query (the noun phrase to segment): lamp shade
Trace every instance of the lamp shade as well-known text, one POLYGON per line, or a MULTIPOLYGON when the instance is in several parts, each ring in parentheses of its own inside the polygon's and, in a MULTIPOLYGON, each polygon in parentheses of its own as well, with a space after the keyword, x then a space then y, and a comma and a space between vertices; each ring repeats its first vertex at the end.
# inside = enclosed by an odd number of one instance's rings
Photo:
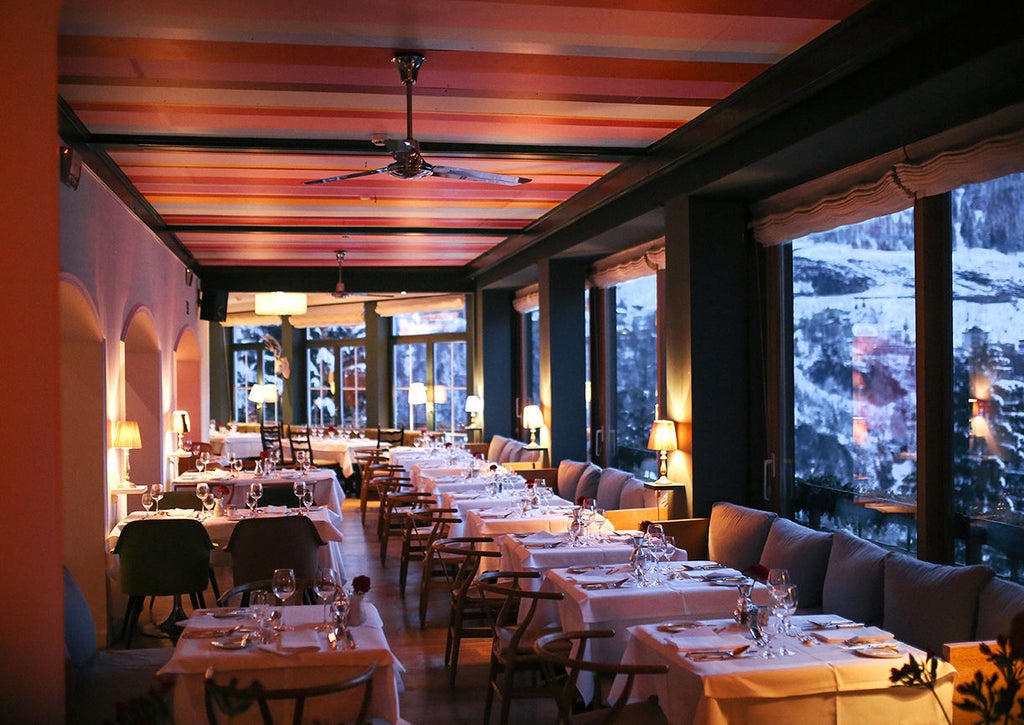
POLYGON ((177 434, 182 434, 190 432, 190 421, 188 411, 176 410, 172 412, 172 429, 177 434))
POLYGON ((307 312, 307 298, 305 293, 288 293, 280 292, 258 293, 254 294, 254 312, 258 315, 301 315, 307 312))
POLYGON ((465 408, 465 412, 475 414, 481 413, 483 409, 483 401, 478 395, 468 395, 466 399, 465 408))
POLYGON ((258 403, 276 403, 278 399, 278 395, 276 385, 272 384, 254 384, 251 388, 248 397, 250 401, 258 403))
POLYGON ((423 383, 411 383, 409 389, 408 401, 410 405, 419 405, 427 403, 427 394, 426 385, 423 383))
POLYGON ((523 408, 522 415, 522 424, 524 428, 531 430, 541 428, 544 424, 543 414, 539 406, 535 405, 528 405, 523 408))
POLYGON ((446 404, 448 400, 448 392, 446 386, 436 385, 434 387, 434 403, 440 405, 446 404))
POLYGON ((651 450, 664 451, 672 451, 677 450, 677 441, 675 427, 675 422, 668 420, 655 420, 652 425, 651 431, 647 447, 651 450))
POLYGON ((133 420, 127 420, 116 423, 114 432, 112 448, 131 449, 141 449, 141 436, 138 422, 133 420))

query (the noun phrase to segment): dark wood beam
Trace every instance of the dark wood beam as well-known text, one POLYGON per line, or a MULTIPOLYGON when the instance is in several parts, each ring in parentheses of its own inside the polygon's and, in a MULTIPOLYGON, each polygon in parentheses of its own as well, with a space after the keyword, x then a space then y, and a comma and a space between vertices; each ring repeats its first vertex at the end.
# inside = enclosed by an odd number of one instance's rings
MULTIPOLYGON (((337 267, 265 267, 243 266, 205 266, 198 271, 203 289, 233 292, 287 291, 294 292, 333 292, 337 279, 337 267)), ((441 292, 464 293, 473 291, 473 287, 461 267, 363 267, 346 265, 344 271, 345 286, 350 292, 435 293, 441 292)))
POLYGON ((177 234, 201 233, 206 234, 228 234, 237 235, 266 233, 304 235, 345 235, 378 236, 405 235, 458 237, 471 236, 491 236, 506 237, 510 232, 508 228, 422 227, 367 226, 340 225, 334 226, 218 224, 168 224, 163 226, 162 230, 177 234))

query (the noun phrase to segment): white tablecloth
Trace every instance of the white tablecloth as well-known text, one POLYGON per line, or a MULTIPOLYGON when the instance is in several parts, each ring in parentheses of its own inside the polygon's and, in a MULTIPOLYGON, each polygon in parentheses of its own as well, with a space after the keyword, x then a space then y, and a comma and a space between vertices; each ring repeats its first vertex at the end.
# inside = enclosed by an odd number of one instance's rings
POLYGON ((224 433, 211 431, 209 435, 211 447, 214 454, 229 458, 251 458, 258 457, 263 449, 261 435, 257 433, 224 433))
POLYGON ((320 438, 310 438, 310 445, 316 460, 332 460, 336 461, 345 477, 353 476, 354 471, 352 452, 361 449, 372 449, 377 448, 376 440, 366 439, 320 438))
MULTIPOLYGON (((372 604, 365 603, 366 622, 351 629, 357 648, 329 650, 325 634, 318 634, 319 650, 282 654, 272 645, 267 648, 251 646, 241 650, 223 650, 212 646, 210 638, 192 636, 202 629, 223 628, 227 625, 244 623, 249 620, 215 619, 206 615, 194 615, 178 643, 172 658, 159 674, 175 676, 174 708, 176 723, 206 722, 203 678, 207 668, 213 666, 218 673, 238 677, 241 686, 256 678, 267 688, 307 685, 346 678, 372 663, 378 664, 373 680, 373 694, 370 715, 394 723, 400 722, 399 693, 402 688, 401 675, 405 670, 389 648, 379 615, 372 604)), ((304 721, 351 721, 363 692, 359 690, 307 701, 304 721)), ((283 608, 283 623, 302 633, 309 632, 323 619, 323 606, 293 606, 283 608)), ((260 722, 258 708, 253 708, 244 716, 232 719, 232 723, 260 722)))
MULTIPOLYGON (((637 676, 631 697, 645 698, 655 694, 670 723, 683 725, 689 723, 714 724, 767 722, 816 723, 917 723, 930 725, 946 722, 932 693, 926 689, 891 685, 890 670, 905 663, 906 658, 878 659, 863 657, 834 645, 803 646, 795 638, 781 637, 777 640, 795 654, 766 660, 758 656, 696 662, 679 652, 689 637, 700 636, 703 647, 705 628, 669 635, 657 631, 654 625, 632 627, 622 662, 668 664, 668 675, 637 676)), ((934 690, 947 714, 952 713, 953 669, 948 663, 940 662, 939 683, 934 690)), ((924 652, 904 646, 920 660, 924 652)), ((618 694, 621 680, 612 689, 612 698, 618 694)))
MULTIPOLYGON (((499 538, 507 534, 543 531, 558 533, 567 531, 569 522, 568 510, 555 510, 544 513, 537 512, 524 516, 514 513, 512 509, 499 507, 488 509, 472 509, 467 512, 464 524, 465 536, 476 537, 491 537, 496 541, 492 544, 481 545, 485 550, 500 551, 499 538)), ((495 569, 499 566, 499 559, 488 559, 481 562, 481 567, 495 569)))
POLYGON ((232 489, 224 504, 244 509, 249 486, 252 482, 259 481, 266 487, 276 485, 292 486, 297 479, 301 478, 314 487, 314 502, 318 505, 326 506, 340 515, 345 495, 334 471, 327 469, 314 469, 303 475, 298 471, 290 469, 283 469, 271 476, 256 477, 252 472, 243 472, 234 477, 228 471, 218 470, 208 471, 201 474, 197 472, 187 472, 173 481, 172 486, 175 490, 194 490, 196 483, 202 481, 209 483, 212 492, 220 485, 232 489))

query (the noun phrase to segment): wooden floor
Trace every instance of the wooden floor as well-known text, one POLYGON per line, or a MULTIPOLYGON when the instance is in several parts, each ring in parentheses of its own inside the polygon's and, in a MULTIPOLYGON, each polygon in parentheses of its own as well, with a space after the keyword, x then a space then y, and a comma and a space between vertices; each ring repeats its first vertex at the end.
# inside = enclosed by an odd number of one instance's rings
MULTIPOLYGON (((401 716, 412 725, 481 725, 483 718, 490 640, 466 640, 462 647, 456 687, 450 689, 444 655, 448 606, 447 595, 441 590, 435 590, 426 629, 419 627, 418 600, 419 566, 411 567, 405 600, 400 596, 398 582, 398 555, 400 544, 393 537, 387 566, 382 568, 379 558, 379 544, 374 530, 375 512, 368 512, 366 527, 361 524, 357 497, 344 502, 344 564, 348 580, 364 573, 372 578, 372 587, 367 599, 379 609, 393 651, 406 670, 403 679, 405 689, 400 695, 401 716)), ((551 701, 540 699, 513 701, 510 724, 535 725, 554 722, 556 710, 551 701)), ((137 636, 133 646, 170 646, 169 641, 137 636)), ((154 621, 161 621, 166 612, 161 612, 159 603, 152 615, 154 621)), ((499 719, 496 707, 491 721, 496 724, 499 719)))

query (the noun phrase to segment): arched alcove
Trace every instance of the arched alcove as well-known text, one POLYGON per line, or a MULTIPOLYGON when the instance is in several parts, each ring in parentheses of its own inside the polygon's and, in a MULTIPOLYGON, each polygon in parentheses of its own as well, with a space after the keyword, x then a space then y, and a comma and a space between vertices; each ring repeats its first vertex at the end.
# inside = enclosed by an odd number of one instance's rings
POLYGON ((63 560, 83 590, 97 626, 99 644, 105 644, 107 627, 106 559, 103 547, 96 544, 106 536, 107 475, 108 443, 105 422, 109 419, 106 403, 105 347, 96 312, 87 296, 73 281, 62 280, 60 284, 60 385, 61 467, 63 498, 63 560))
POLYGON ((188 437, 196 441, 202 440, 204 428, 202 401, 202 363, 200 347, 194 333, 190 328, 186 328, 179 338, 174 355, 176 387, 173 407, 177 410, 184 410, 189 413, 192 429, 188 437))
POLYGON ((124 418, 138 421, 142 447, 131 452, 132 483, 149 484, 160 483, 163 479, 163 464, 161 387, 161 365, 159 344, 154 324, 148 312, 140 308, 134 310, 126 326, 123 337, 124 383, 124 418))

